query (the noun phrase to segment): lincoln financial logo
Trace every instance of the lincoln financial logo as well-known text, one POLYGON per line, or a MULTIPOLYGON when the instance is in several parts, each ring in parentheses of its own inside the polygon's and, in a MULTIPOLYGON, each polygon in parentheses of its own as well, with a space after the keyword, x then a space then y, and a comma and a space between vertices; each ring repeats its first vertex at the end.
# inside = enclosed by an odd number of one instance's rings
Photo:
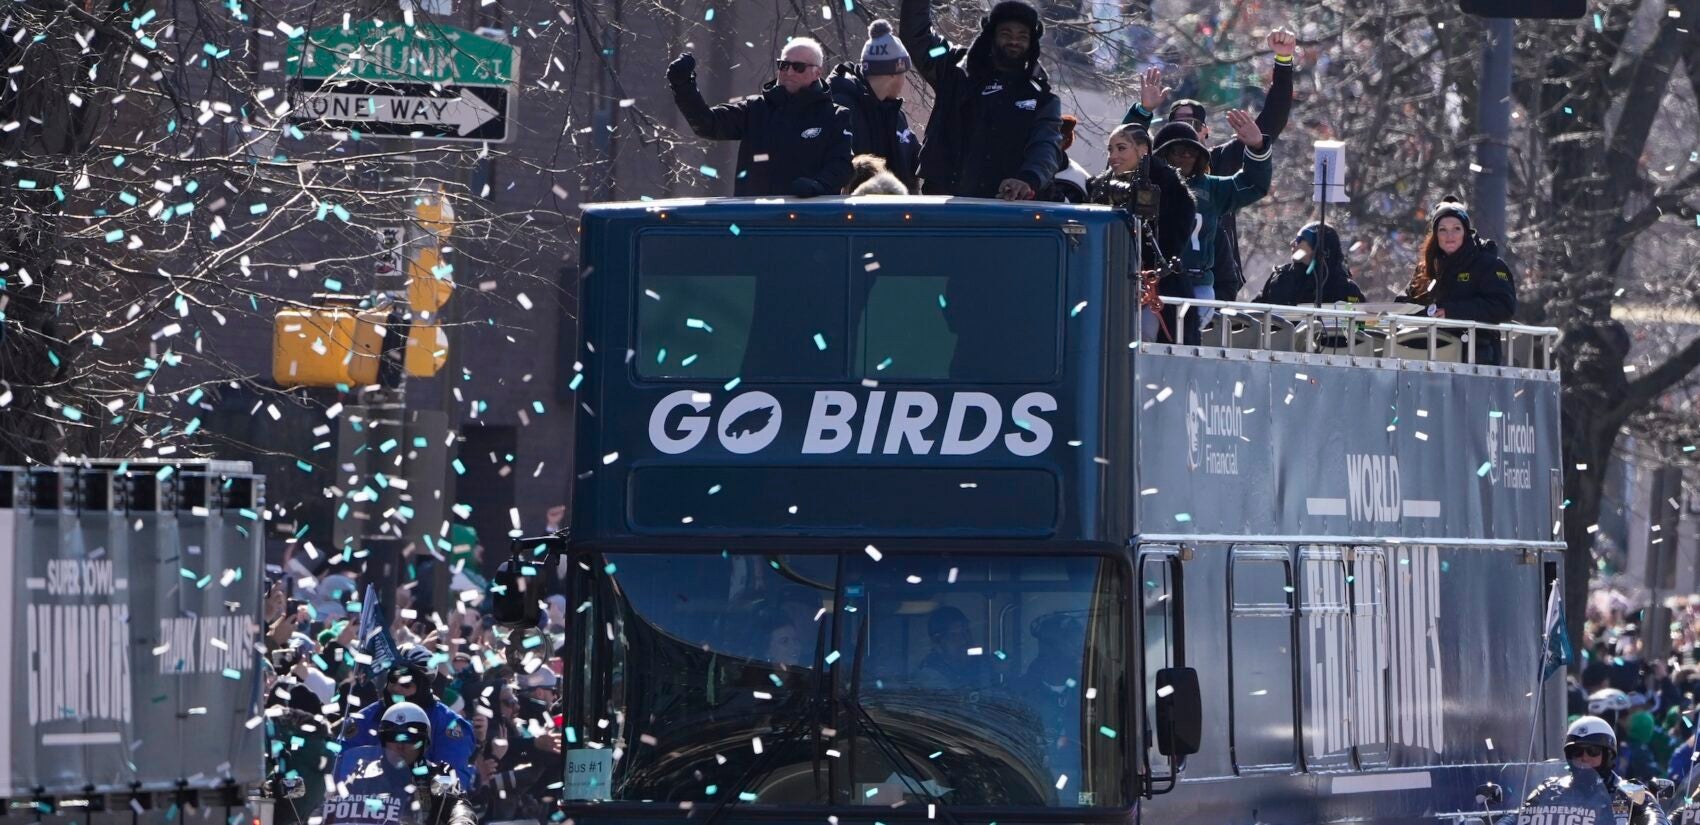
MULTIPOLYGON (((999 443, 1011 454, 1024 457, 1037 455, 1049 447, 1053 438, 1052 426, 1041 414, 1057 411, 1057 402, 1048 392, 1025 393, 1007 406, 989 393, 956 392, 944 397, 921 391, 872 391, 863 396, 840 390, 814 391, 799 444, 792 439, 790 448, 804 454, 837 454, 853 449, 856 454, 976 455, 999 443)), ((711 411, 716 399, 709 393, 682 389, 663 397, 652 410, 648 424, 650 442, 660 452, 674 456, 693 450, 706 440, 711 427, 719 444, 730 453, 748 455, 768 448, 780 438, 788 412, 773 394, 750 390, 732 397, 717 412, 711 411)))
POLYGON ((1246 412, 1232 398, 1226 399, 1227 403, 1220 403, 1214 393, 1207 392, 1201 395, 1195 387, 1188 390, 1188 412, 1186 420, 1189 469, 1212 475, 1239 475, 1239 448, 1245 437, 1244 417, 1246 412))
POLYGON ((1503 413, 1496 411, 1489 414, 1487 433, 1487 441, 1490 481, 1510 489, 1532 490, 1532 466, 1535 453, 1536 431, 1528 414, 1524 413, 1522 423, 1508 420, 1503 413))

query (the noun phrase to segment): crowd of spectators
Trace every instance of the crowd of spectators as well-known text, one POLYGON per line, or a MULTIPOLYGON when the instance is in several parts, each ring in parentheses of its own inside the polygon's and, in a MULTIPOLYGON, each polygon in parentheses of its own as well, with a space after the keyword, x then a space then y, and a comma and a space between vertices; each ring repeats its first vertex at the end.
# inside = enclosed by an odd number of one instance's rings
MULTIPOLYGON (((550 821, 564 785, 563 731, 559 708, 560 649, 565 640, 565 597, 549 596, 544 622, 523 636, 512 636, 493 622, 488 582, 495 570, 478 546, 462 546, 453 562, 449 602, 436 609, 427 605, 430 577, 405 576, 388 604, 370 605, 352 570, 326 569, 313 574, 293 561, 269 582, 264 605, 264 699, 270 793, 277 801, 273 820, 280 825, 315 818, 323 799, 337 796, 349 766, 338 762, 343 753, 372 739, 383 710, 403 700, 425 708, 433 724, 429 758, 456 768, 464 795, 482 821, 550 821), (379 628, 362 626, 363 618, 382 614, 387 639, 376 644, 379 628)), ((417 575, 418 565, 403 565, 417 575)))
POLYGON ((1588 606, 1581 665, 1569 678, 1568 712, 1571 718, 1589 714, 1599 716, 1614 725, 1619 743, 1617 774, 1642 784, 1658 777, 1675 781, 1684 799, 1700 777, 1696 769, 1696 718, 1700 713, 1700 618, 1700 596, 1676 599, 1671 603, 1669 655, 1652 655, 1650 641, 1655 630, 1645 625, 1651 610, 1633 605, 1629 599, 1615 590, 1596 591, 1588 606))

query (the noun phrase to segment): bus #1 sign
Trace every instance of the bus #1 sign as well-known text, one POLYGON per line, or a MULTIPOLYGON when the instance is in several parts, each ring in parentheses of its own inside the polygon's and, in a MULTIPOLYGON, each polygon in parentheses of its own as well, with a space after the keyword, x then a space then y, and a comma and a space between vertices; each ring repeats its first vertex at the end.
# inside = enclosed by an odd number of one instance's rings
MULTIPOLYGON (((864 398, 843 390, 817 390, 813 394, 799 450, 803 454, 837 454, 853 449, 856 454, 976 455, 998 444, 1014 456, 1029 457, 1042 453, 1053 442, 1053 428, 1043 415, 1058 410, 1054 396, 1044 392, 1028 392, 1010 403, 1007 410, 994 395, 963 390, 947 395, 921 391, 869 391, 864 398), (934 426, 943 418, 943 428, 934 426)), ((676 455, 695 449, 707 439, 711 424, 717 441, 729 452, 744 455, 766 450, 779 438, 787 412, 775 396, 759 390, 734 395, 716 410, 712 393, 681 389, 662 398, 651 411, 648 428, 651 444, 662 453, 676 455)))

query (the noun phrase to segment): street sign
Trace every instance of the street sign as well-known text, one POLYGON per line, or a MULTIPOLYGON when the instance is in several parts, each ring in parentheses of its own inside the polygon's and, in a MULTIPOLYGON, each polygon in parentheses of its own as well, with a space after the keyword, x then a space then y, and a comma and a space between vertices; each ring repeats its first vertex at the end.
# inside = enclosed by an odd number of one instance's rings
POLYGON ((290 87, 295 104, 289 120, 307 129, 357 131, 366 135, 452 141, 506 142, 517 92, 518 48, 462 29, 433 25, 409 26, 372 21, 347 27, 331 27, 303 33, 289 41, 290 87))
POLYGON ((404 226, 383 226, 376 230, 379 248, 379 254, 376 267, 376 275, 381 277, 399 274, 405 265, 406 245, 406 231, 404 226))

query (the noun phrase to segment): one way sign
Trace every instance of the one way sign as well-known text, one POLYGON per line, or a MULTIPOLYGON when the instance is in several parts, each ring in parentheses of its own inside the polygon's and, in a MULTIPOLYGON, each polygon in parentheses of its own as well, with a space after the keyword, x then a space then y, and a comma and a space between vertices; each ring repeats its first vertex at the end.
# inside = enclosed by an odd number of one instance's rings
POLYGON ((303 89, 292 115, 294 121, 312 123, 320 128, 357 129, 365 134, 391 136, 415 136, 428 139, 471 140, 499 142, 506 139, 507 89, 465 86, 437 91, 428 86, 420 87, 409 84, 388 84, 380 86, 365 83, 347 82, 335 86, 320 84, 313 90, 303 89))
POLYGON ((433 140, 501 142, 508 140, 511 96, 507 88, 490 86, 450 86, 440 90, 424 84, 376 84, 357 81, 325 81, 303 80, 290 119, 303 127, 321 130, 355 130, 371 136, 410 137, 433 140))

